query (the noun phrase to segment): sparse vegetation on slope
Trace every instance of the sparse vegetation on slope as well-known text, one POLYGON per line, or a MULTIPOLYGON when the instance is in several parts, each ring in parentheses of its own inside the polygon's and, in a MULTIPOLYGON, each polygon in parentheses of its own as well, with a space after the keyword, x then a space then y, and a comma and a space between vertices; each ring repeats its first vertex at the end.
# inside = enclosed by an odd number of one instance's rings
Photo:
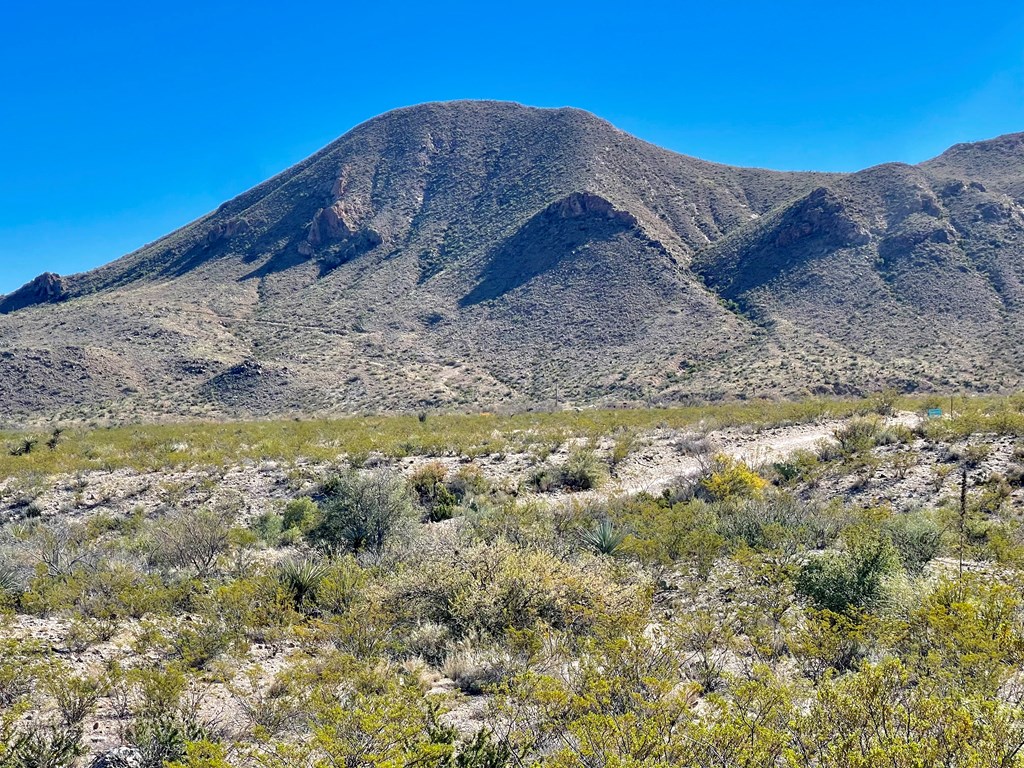
POLYGON ((853 174, 787 173, 722 166, 675 154, 637 140, 579 109, 543 110, 493 102, 454 102, 397 110, 364 123, 301 163, 149 246, 88 274, 62 277, 48 274, 0 301, 0 417, 22 423, 56 414, 64 421, 236 418, 445 408, 670 404, 724 399, 864 395, 890 386, 905 392, 1006 392, 1020 385, 1022 284, 1024 151, 1019 135, 958 147, 919 167, 891 163, 853 174))

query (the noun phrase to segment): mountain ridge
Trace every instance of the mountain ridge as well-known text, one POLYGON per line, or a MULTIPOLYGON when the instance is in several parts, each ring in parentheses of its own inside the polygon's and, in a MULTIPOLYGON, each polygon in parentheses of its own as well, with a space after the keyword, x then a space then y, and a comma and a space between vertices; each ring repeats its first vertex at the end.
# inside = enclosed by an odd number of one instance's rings
POLYGON ((1024 297, 1024 133, 954 147, 919 165, 887 163, 850 174, 736 168, 678 154, 644 142, 579 109, 538 109, 509 103, 459 101, 407 107, 367 120, 304 160, 176 231, 96 270, 72 276, 44 275, 0 300, 0 391, 9 419, 189 417, 456 407, 528 407, 557 397, 573 405, 864 392, 879 388, 994 391, 1020 382, 1019 303, 1024 297))

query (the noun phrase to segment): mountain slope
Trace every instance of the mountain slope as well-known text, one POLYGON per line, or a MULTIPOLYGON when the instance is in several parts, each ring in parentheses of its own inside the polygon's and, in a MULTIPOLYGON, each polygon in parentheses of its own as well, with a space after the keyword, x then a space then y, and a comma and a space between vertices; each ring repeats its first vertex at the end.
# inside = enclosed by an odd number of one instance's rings
POLYGON ((1024 182, 1024 151, 1014 138, 957 147, 922 166, 886 165, 853 174, 790 173, 723 167, 649 145, 578 109, 543 110, 496 102, 454 102, 400 109, 360 125, 315 155, 176 232, 96 271, 68 277, 44 275, 0 302, 0 418, 177 417, 456 406, 517 407, 555 398, 575 404, 859 391, 882 386, 996 388, 1018 382, 1024 211, 1015 197, 1024 182))

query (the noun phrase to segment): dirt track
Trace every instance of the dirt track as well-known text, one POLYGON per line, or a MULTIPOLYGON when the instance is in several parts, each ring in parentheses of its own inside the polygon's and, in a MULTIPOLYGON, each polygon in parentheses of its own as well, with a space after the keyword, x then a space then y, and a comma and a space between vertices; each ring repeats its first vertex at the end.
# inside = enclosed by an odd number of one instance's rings
MULTIPOLYGON (((823 441, 835 441, 834 434, 843 422, 839 420, 829 420, 818 423, 793 425, 754 432, 740 428, 732 428, 707 433, 707 437, 714 451, 729 455, 753 466, 782 459, 800 450, 812 450, 823 441)), ((647 445, 633 453, 618 469, 611 483, 602 491, 629 494, 644 491, 657 494, 681 477, 692 476, 700 471, 700 462, 696 457, 682 454, 669 435, 656 433, 647 445)), ((916 414, 904 413, 892 418, 889 422, 912 426, 919 418, 916 414)))

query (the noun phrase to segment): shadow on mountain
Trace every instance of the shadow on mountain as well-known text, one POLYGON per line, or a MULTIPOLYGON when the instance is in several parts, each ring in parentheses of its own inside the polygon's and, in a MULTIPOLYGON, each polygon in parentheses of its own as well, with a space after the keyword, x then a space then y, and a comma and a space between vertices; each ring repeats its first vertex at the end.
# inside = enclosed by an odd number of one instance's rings
POLYGON ((499 298, 555 268, 565 260, 572 258, 577 250, 588 244, 609 241, 621 233, 637 228, 637 221, 630 213, 617 210, 605 199, 591 193, 583 192, 573 194, 550 205, 531 219, 511 237, 503 242, 489 254, 476 286, 459 301, 460 306, 468 307, 499 298))
POLYGON ((869 232, 850 212, 846 204, 833 190, 821 187, 774 214, 754 222, 698 255, 693 264, 694 270, 720 295, 731 300, 741 300, 745 294, 768 285, 784 274, 804 272, 810 262, 824 257, 838 249, 864 246, 872 240, 869 232))

